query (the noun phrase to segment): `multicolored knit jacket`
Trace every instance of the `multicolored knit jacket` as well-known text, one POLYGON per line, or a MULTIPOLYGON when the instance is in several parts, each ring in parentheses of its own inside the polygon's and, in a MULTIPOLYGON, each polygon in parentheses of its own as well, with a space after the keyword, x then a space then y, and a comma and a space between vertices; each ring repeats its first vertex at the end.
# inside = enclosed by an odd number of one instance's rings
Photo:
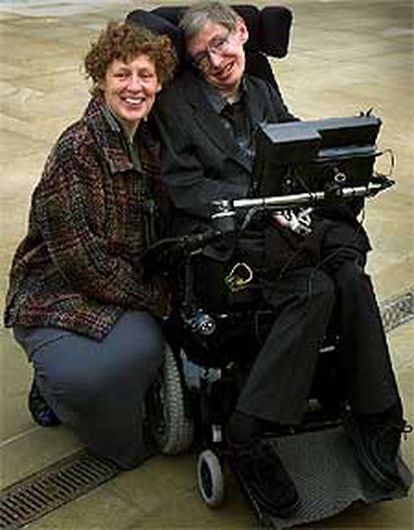
POLYGON ((101 96, 92 98, 82 119, 67 129, 58 140, 47 161, 40 181, 33 193, 28 232, 15 253, 10 276, 10 284, 6 302, 5 323, 7 327, 16 325, 64 328, 100 339, 108 333, 121 313, 128 309, 146 310, 158 316, 165 316, 169 310, 169 296, 161 279, 144 280, 141 258, 151 240, 159 207, 155 201, 157 184, 156 179, 159 173, 157 145, 149 139, 146 123, 141 123, 135 136, 133 145, 129 145, 119 125, 109 114, 101 96))

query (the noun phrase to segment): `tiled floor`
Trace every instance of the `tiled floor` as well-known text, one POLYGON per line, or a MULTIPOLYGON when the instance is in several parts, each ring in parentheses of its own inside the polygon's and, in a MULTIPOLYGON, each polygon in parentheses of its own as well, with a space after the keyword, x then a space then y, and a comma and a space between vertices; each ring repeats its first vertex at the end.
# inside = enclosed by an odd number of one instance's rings
MULTIPOLYGON (((289 56, 274 65, 286 100, 293 112, 304 118, 353 115, 372 107, 383 121, 379 147, 392 149, 396 157, 394 176, 397 186, 367 204, 365 221, 373 244, 369 265, 380 300, 403 291, 414 284, 413 196, 414 140, 413 6, 411 0, 311 0, 292 0, 286 3, 293 9, 295 19, 289 56)), ((11 257, 25 230, 30 196, 49 148, 62 129, 80 115, 88 98, 88 87, 79 68, 89 43, 108 19, 120 19, 133 8, 158 6, 154 1, 112 0, 38 0, 16 1, 0 0, 0 119, 0 214, 1 224, 0 275, 1 311, 11 257)), ((251 514, 235 484, 231 485, 228 502, 222 510, 214 512, 207 509, 197 497, 194 479, 194 456, 186 455, 178 458, 154 458, 138 470, 122 474, 105 485, 34 524, 35 529, 117 530, 139 528, 250 528, 254 523, 251 514)), ((7 485, 71 453, 79 445, 65 429, 45 430, 33 425, 28 415, 25 402, 31 376, 30 367, 7 330, 2 330, 0 337, 1 391, 0 459, 2 484, 7 485)), ((317 528, 413 528, 413 509, 411 499, 350 510, 341 516, 319 524, 317 528)), ((408 417, 414 423, 413 374, 413 323, 396 328, 389 337, 408 417)), ((413 464, 412 436, 404 445, 408 460, 413 464)), ((386 158, 378 164, 386 170, 386 158)))

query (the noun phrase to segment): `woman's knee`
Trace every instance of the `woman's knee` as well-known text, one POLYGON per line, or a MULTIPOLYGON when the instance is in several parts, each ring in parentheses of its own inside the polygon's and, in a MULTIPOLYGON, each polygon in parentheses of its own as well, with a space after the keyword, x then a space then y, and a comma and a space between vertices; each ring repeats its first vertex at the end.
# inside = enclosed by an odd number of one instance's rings
POLYGON ((149 316, 131 316, 125 319, 119 327, 115 326, 108 336, 101 341, 89 339, 78 340, 78 337, 66 337, 46 350, 40 349, 33 354, 32 360, 40 386, 43 392, 70 408, 80 409, 102 400, 108 400, 110 395, 129 395, 134 399, 142 398, 156 375, 162 362, 164 349, 164 340, 162 332, 156 321, 149 316))
POLYGON ((165 348, 165 339, 160 325, 157 320, 148 313, 139 311, 131 311, 124 314, 111 333, 111 342, 115 342, 116 347, 119 351, 120 363, 126 366, 130 365, 130 369, 142 373, 154 374, 159 368, 162 362, 165 348))
POLYGON ((84 408, 84 404, 91 404, 100 399, 105 392, 109 391, 108 385, 105 382, 98 365, 95 367, 88 362, 83 362, 78 359, 73 358, 71 363, 68 359, 59 358, 58 350, 54 359, 48 359, 41 355, 35 355, 32 360, 35 370, 35 374, 38 385, 42 393, 48 401, 62 405, 69 408, 79 410, 84 408))

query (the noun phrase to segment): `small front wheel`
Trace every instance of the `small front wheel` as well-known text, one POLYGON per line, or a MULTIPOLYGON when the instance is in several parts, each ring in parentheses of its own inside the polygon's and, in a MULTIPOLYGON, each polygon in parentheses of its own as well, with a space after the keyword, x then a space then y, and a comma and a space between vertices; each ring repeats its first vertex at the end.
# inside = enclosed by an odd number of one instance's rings
POLYGON ((222 466, 218 457, 212 450, 205 450, 198 456, 197 473, 198 485, 201 496, 205 503, 210 507, 214 508, 218 507, 222 504, 224 497, 224 479, 222 466))

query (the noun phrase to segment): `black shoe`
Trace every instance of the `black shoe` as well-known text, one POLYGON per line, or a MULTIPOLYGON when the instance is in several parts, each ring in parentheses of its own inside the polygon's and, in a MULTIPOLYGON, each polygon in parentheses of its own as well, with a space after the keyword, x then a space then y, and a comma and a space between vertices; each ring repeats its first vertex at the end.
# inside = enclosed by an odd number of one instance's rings
POLYGON ((257 502, 264 510, 273 515, 280 517, 287 517, 293 514, 297 508, 299 503, 298 493, 293 482, 284 467, 279 457, 276 453, 270 441, 254 437, 251 441, 241 444, 229 443, 230 454, 229 463, 233 470, 250 491, 257 502))
POLYGON ((36 384, 35 378, 33 380, 32 385, 29 393, 28 400, 28 407, 34 421, 39 425, 43 427, 53 427, 61 424, 60 420, 49 406, 43 397, 40 393, 36 384))
POLYGON ((360 464, 373 481, 382 487, 391 490, 404 485, 397 464, 397 459, 402 433, 406 434, 412 431, 412 427, 403 420, 396 420, 391 418, 380 421, 371 421, 368 416, 364 421, 360 420, 352 420, 347 424, 348 432, 355 447, 357 457, 360 464))

